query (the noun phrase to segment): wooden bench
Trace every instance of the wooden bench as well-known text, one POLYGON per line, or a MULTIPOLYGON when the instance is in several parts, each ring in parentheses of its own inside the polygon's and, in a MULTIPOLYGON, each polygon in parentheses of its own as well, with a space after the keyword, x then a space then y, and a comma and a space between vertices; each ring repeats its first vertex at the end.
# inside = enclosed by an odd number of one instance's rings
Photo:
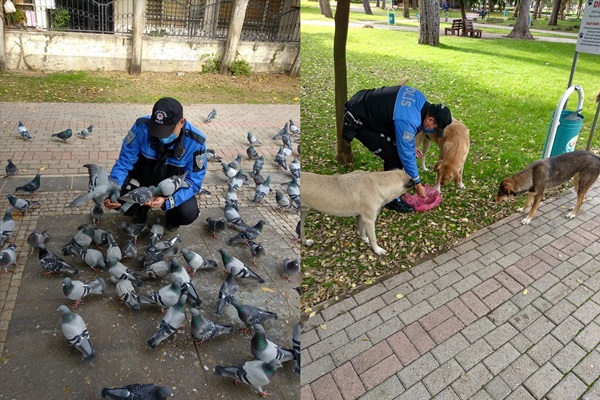
POLYGON ((460 36, 460 32, 463 27, 462 20, 463 19, 454 19, 452 22, 452 26, 450 27, 446 27, 445 30, 445 35, 449 34, 447 33, 450 32, 453 36, 455 33, 460 36))
POLYGON ((472 37, 481 38, 482 36, 482 30, 480 29, 474 29, 473 22, 472 20, 466 20, 466 23, 464 31, 468 36, 472 37))

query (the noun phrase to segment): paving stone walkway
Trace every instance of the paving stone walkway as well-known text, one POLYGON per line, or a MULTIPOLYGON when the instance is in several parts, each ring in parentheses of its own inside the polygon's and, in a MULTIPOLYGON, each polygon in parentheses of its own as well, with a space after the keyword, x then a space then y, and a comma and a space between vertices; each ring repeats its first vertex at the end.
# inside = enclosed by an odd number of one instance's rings
POLYGON ((600 230, 600 190, 597 183, 588 194, 591 199, 586 202, 575 219, 569 220, 564 216, 575 201, 574 191, 543 203, 530 225, 520 225, 523 214, 518 214, 476 232, 451 250, 326 308, 305 322, 303 334, 301 400, 396 399, 416 400, 425 399, 600 399, 600 230))

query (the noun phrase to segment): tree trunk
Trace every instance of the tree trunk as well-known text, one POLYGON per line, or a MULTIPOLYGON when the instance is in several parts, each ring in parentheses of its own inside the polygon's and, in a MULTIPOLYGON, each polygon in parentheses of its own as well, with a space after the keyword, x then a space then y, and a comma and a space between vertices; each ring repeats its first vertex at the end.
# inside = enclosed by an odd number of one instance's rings
POLYGON ((4 7, 0 5, 0 71, 7 71, 6 61, 5 38, 5 22, 4 7))
POLYGON ((538 19, 538 15, 540 8, 541 10, 542 4, 542 0, 538 0, 536 3, 533 14, 533 19, 536 20, 538 19))
POLYGON ((488 0, 488 9, 490 13, 493 12, 495 8, 495 4, 493 0, 488 0))
POLYGON ((561 0, 560 4, 559 13, 559 19, 561 20, 565 20, 565 13, 567 2, 567 0, 561 0))
POLYGON ((235 59, 240 38, 247 7, 249 0, 234 0, 233 10, 231 16, 224 53, 220 62, 219 73, 223 75, 229 75, 229 67, 235 59))
MULTIPOLYGON (((380 0, 377 0, 376 3, 376 7, 378 7, 379 9, 380 5, 380 0)), ((363 4, 364 2, 364 0, 363 0, 363 4)))
MULTIPOLYGON (((459 1, 461 16, 462 22, 462 26, 465 27, 466 25, 466 15, 465 4, 463 0, 461 0, 459 1)), ((467 33, 463 28, 462 31, 461 35, 463 36, 467 36, 467 33)))
POLYGON ((404 0, 403 3, 403 17, 407 19, 410 19, 410 11, 409 7, 408 0, 404 0))
POLYGON ((553 6, 551 14, 548 25, 551 26, 555 26, 557 25, 559 9, 560 9, 561 0, 554 0, 553 6))
POLYGON ((293 78, 295 78, 299 76, 300 72, 300 48, 298 48, 298 51, 292 64, 289 71, 289 76, 293 78))
POLYGON ((344 106, 348 98, 347 81, 346 50, 348 31, 350 0, 338 0, 336 9, 335 20, 334 47, 334 75, 336 120, 337 140, 337 162, 343 166, 347 166, 354 163, 354 157, 352 152, 351 143, 342 138, 343 128, 344 106))
POLYGON ((333 16, 330 3, 329 4, 329 0, 319 0, 320 11, 322 15, 323 15, 327 18, 333 18, 333 16))
MULTIPOLYGON (((365 12, 365 14, 369 15, 373 15, 373 13, 371 9, 369 0, 362 0, 363 5, 365 12)), ((337 14, 337 11, 336 12, 337 14)))
POLYGON ((440 16, 439 9, 439 4, 438 0, 421 0, 419 8, 420 19, 419 26, 419 36, 418 43, 426 45, 439 45, 440 16))
POLYGON ((530 5, 530 0, 522 0, 519 9, 519 15, 516 21, 515 25, 513 29, 507 37, 511 38, 520 39, 527 39, 532 40, 533 38, 528 26, 528 20, 530 5))
POLYGON ((145 0, 135 0, 133 3, 134 7, 133 12, 133 20, 132 43, 131 59, 129 69, 129 73, 132 75, 140 75, 142 71, 142 56, 143 34, 145 22, 144 20, 145 0))
POLYGON ((382 9, 386 9, 386 2, 387 1, 383 0, 381 2, 381 7, 382 9))
POLYGON ((418 0, 411 0, 412 9, 417 10, 418 8, 419 3, 418 0))
POLYGON ((520 10, 520 6, 522 2, 521 0, 515 0, 515 6, 513 16, 514 18, 518 18, 518 15, 520 10))

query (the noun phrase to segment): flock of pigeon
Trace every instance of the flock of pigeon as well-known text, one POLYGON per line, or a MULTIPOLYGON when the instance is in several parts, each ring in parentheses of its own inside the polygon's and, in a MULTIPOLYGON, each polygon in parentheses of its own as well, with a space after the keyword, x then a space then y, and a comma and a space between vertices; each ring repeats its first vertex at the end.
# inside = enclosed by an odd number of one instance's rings
MULTIPOLYGON (((99 228, 103 214, 102 203, 105 198, 124 201, 121 212, 135 204, 143 204, 154 195, 170 196, 178 189, 186 185, 184 174, 166 179, 154 187, 138 188, 121 197, 119 186, 102 166, 87 164, 89 176, 88 192, 71 201, 70 207, 76 207, 93 200, 94 206, 90 213, 93 224, 82 224, 69 242, 62 247, 60 255, 48 250, 46 243, 50 236, 48 232, 31 231, 27 239, 31 254, 38 248, 40 267, 46 275, 63 274, 62 291, 66 299, 73 301, 71 308, 62 304, 58 310, 62 315, 61 330, 70 344, 82 353, 85 360, 93 361, 96 357, 90 333, 82 317, 74 311, 86 296, 106 294, 110 290, 106 282, 114 284, 114 290, 125 305, 135 312, 145 308, 155 308, 165 312, 160 325, 147 344, 153 350, 185 325, 187 312, 190 316, 190 335, 198 343, 234 332, 233 326, 216 323, 207 317, 208 311, 202 309, 202 298, 191 277, 199 270, 216 270, 219 263, 205 258, 188 248, 181 248, 179 235, 163 241, 164 228, 159 219, 151 225, 122 222, 119 227, 129 238, 122 250, 112 232, 99 228), (74 255, 79 263, 92 269, 99 276, 89 281, 76 280, 80 269, 62 257, 74 255), (136 292, 149 281, 160 282, 167 279, 167 284, 148 294, 136 292), (148 248, 138 250, 138 236, 147 231, 149 238, 148 248), (133 270, 124 264, 128 258, 141 267, 133 270), (184 268, 176 257, 180 252, 188 266, 184 268)), ((214 374, 253 386, 261 396, 269 395, 261 388, 269 383, 284 361, 295 361, 295 372, 300 374, 300 323, 296 324, 292 334, 293 349, 285 349, 267 339, 264 323, 278 318, 276 313, 248 304, 242 304, 236 295, 239 290, 237 279, 265 282, 248 264, 232 255, 226 247, 219 250, 228 277, 223 282, 218 296, 215 314, 220 316, 226 304, 234 307, 240 320, 247 326, 243 331, 255 330, 250 345, 254 360, 231 366, 215 365, 214 374)), ((210 161, 221 162, 228 184, 223 218, 206 218, 206 227, 215 238, 229 227, 239 232, 227 241, 228 246, 247 246, 253 266, 266 251, 258 239, 266 222, 262 220, 251 226, 242 221, 237 193, 248 179, 241 166, 242 155, 226 164, 213 150, 207 149, 210 161)), ((169 387, 147 384, 134 384, 119 388, 103 388, 101 394, 103 398, 120 399, 161 399, 174 395, 169 387)), ((262 144, 249 130, 247 155, 254 163, 251 175, 255 183, 254 204, 259 203, 270 194, 270 176, 264 178, 261 174, 265 159, 255 149, 262 144)), ((24 213, 40 204, 36 201, 7 194, 10 205, 0 223, 0 250, 9 241, 15 230, 13 210, 24 213)), ((289 164, 291 180, 287 185, 287 193, 275 192, 276 202, 282 210, 294 212, 300 208, 300 163, 294 158, 289 164)), ((289 121, 272 139, 283 141, 274 163, 288 172, 287 157, 293 154, 291 137, 301 133, 293 121, 289 121)), ((17 266, 16 246, 12 242, 0 254, 0 267, 4 273, 12 266, 17 266)), ((281 277, 291 282, 289 277, 300 272, 300 258, 285 258, 281 265, 281 277)), ((33 180, 14 190, 31 194, 31 199, 40 187, 41 174, 37 174, 33 180)), ((16 176, 19 168, 9 159, 5 177, 16 176)), ((20 120, 17 132, 26 140, 32 139, 20 120)), ((51 135, 65 141, 72 136, 72 130, 51 135)), ((77 136, 88 137, 93 129, 91 125, 77 136)), ((205 122, 209 122, 217 116, 214 108, 205 122)))

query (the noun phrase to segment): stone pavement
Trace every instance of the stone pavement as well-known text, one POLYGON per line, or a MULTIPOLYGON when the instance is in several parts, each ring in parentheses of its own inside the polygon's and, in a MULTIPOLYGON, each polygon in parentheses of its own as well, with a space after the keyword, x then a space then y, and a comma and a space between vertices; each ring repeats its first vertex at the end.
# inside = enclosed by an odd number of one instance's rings
POLYGON ((567 195, 544 202, 529 225, 521 225, 522 212, 476 232, 449 251, 325 308, 303 324, 301 400, 396 399, 416 400, 425 399, 600 399, 600 276, 599 265, 600 243, 600 188, 597 183, 587 195, 592 198, 585 203, 574 220, 564 218, 568 208, 574 205, 575 193, 571 190, 567 195))
MULTIPOLYGON (((60 304, 72 305, 64 297, 61 289, 62 275, 42 277, 36 252, 29 258, 26 238, 30 229, 49 231, 48 249, 59 254, 61 246, 69 241, 81 223, 89 223, 91 203, 75 208, 64 208, 70 201, 87 190, 87 171, 82 164, 94 163, 110 169, 117 157, 122 140, 135 119, 150 112, 153 105, 26 103, 0 103, 0 160, 12 159, 21 170, 15 178, 0 179, 0 211, 9 207, 5 193, 13 193, 15 187, 29 181, 37 171, 41 170, 41 189, 35 194, 41 206, 24 216, 15 216, 17 227, 13 236, 18 252, 18 268, 0 277, 0 399, 97 399, 102 387, 151 382, 172 387, 176 398, 187 399, 254 398, 258 396, 250 386, 234 384, 232 380, 213 376, 214 365, 233 365, 252 359, 249 334, 236 333, 208 341, 200 346, 189 338, 189 320, 174 337, 167 339, 154 351, 146 345, 163 318, 157 307, 143 306, 140 312, 131 312, 117 297, 111 282, 105 295, 86 298, 77 310, 87 323, 98 357, 94 362, 85 362, 76 350, 69 348, 60 330, 60 314, 56 311, 60 304), (94 125, 92 138, 87 140, 73 137, 66 144, 51 138, 51 134, 71 127, 74 133, 90 124, 94 125), (30 142, 21 140, 16 130, 17 120, 22 120, 34 138, 30 142)), ((238 280, 240 302, 277 312, 279 320, 265 322, 267 337, 283 347, 291 348, 291 331, 299 319, 299 275, 287 282, 279 276, 283 258, 299 258, 299 244, 294 240, 298 214, 277 210, 274 190, 286 190, 285 183, 291 180, 289 172, 278 169, 273 161, 280 143, 270 139, 291 118, 299 123, 300 108, 296 105, 207 105, 184 105, 185 115, 207 135, 207 145, 229 162, 240 152, 244 155, 243 167, 248 171, 252 165, 245 155, 247 130, 251 130, 264 144, 257 149, 266 159, 263 176, 271 175, 272 194, 259 205, 253 205, 254 183, 243 187, 238 193, 241 217, 251 225, 264 218, 268 223, 260 238, 268 252, 252 267, 266 282, 238 280), (219 113, 209 125, 202 122, 214 106, 219 113)), ((197 197, 202 214, 194 223, 179 230, 181 245, 218 262, 218 270, 197 272, 193 279, 203 301, 202 314, 218 323, 232 325, 237 329, 243 326, 232 306, 226 306, 222 316, 215 315, 217 294, 225 275, 218 249, 222 248, 251 266, 251 255, 245 246, 229 247, 225 241, 238 232, 228 229, 215 240, 204 228, 206 217, 222 217, 227 180, 219 163, 210 163, 203 187, 212 193, 197 197)), ((265 388, 275 399, 299 399, 299 378, 291 361, 285 364, 265 388)), ((127 218, 115 212, 106 212, 99 227, 113 232, 121 247, 127 239, 117 226, 127 218)), ((73 256, 64 256, 66 260, 81 269, 78 279, 108 278, 108 272, 94 272, 73 256)), ((138 292, 146 293, 164 286, 167 281, 147 282, 138 292)), ((140 235, 139 250, 142 255, 148 244, 148 236, 140 235)), ((124 260, 133 271, 141 269, 133 260, 124 260)), ((159 211, 151 211, 148 222, 164 214, 159 211)))

